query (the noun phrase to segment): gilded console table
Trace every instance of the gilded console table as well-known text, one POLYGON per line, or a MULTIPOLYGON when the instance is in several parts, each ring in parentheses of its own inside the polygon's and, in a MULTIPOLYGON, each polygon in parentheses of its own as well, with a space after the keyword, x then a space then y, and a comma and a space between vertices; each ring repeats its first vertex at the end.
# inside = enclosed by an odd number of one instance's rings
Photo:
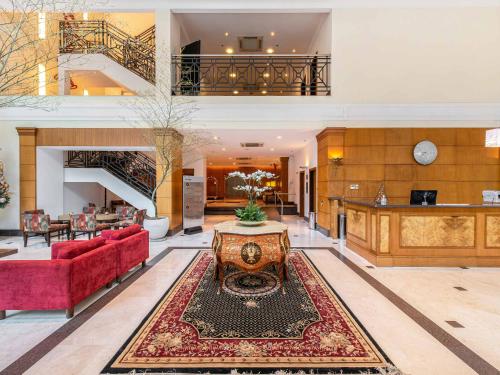
POLYGON ((344 200, 347 223, 347 247, 361 255, 374 264, 383 266, 500 266, 500 205, 472 205, 450 204, 427 206, 403 205, 394 204, 382 206, 360 201, 344 200))
POLYGON ((227 221, 214 226, 215 233, 212 245, 215 265, 214 270, 214 279, 219 279, 221 287, 224 279, 224 271, 227 266, 233 266, 245 272, 258 272, 270 265, 274 266, 278 273, 281 285, 283 288, 283 281, 288 278, 288 257, 290 244, 286 225, 276 221, 266 221, 264 225, 253 227, 240 226, 237 221, 227 221))

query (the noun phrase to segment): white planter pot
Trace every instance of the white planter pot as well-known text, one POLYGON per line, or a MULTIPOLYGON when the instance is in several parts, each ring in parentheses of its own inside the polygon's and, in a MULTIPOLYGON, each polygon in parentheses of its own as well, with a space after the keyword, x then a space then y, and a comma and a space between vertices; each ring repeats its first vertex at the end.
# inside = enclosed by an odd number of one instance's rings
POLYGON ((169 217, 162 217, 160 218, 145 218, 143 223, 144 229, 149 231, 149 236, 150 240, 159 240, 165 238, 167 234, 169 227, 169 217))

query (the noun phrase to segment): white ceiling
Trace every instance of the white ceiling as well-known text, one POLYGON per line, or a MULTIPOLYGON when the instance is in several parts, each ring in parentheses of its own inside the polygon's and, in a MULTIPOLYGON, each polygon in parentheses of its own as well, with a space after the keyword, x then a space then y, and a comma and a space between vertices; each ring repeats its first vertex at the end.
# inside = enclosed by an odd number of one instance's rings
POLYGON ((292 54, 292 49, 296 49, 296 53, 309 53, 309 45, 317 29, 327 17, 327 13, 193 13, 177 13, 176 16, 189 37, 190 41, 201 40, 202 54, 224 54, 227 47, 233 47, 236 55, 238 52, 238 36, 263 36, 263 46, 264 50, 270 47, 274 48, 276 54, 292 54), (225 37, 225 32, 229 32, 229 36, 225 37), (272 31, 275 35, 271 36, 272 31))
POLYGON ((212 144, 204 148, 203 152, 207 157, 207 161, 209 165, 224 165, 231 166, 238 162, 235 158, 242 157, 251 157, 252 161, 245 161, 245 164, 249 162, 253 165, 268 165, 279 162, 279 157, 289 156, 295 152, 303 148, 309 141, 313 140, 318 130, 297 129, 275 130, 232 130, 223 129, 219 130, 210 130, 211 136, 219 139, 214 139, 212 144), (243 149, 241 146, 241 142, 256 142, 263 143, 264 147, 243 149))

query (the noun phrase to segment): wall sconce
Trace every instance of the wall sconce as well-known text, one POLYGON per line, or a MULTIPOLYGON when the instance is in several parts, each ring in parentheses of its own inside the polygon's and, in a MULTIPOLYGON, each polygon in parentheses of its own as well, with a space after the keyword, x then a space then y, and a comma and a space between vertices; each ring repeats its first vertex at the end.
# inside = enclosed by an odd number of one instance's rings
POLYGON ((337 168, 343 165, 343 157, 332 157, 330 158, 329 159, 330 163, 334 165, 337 168))

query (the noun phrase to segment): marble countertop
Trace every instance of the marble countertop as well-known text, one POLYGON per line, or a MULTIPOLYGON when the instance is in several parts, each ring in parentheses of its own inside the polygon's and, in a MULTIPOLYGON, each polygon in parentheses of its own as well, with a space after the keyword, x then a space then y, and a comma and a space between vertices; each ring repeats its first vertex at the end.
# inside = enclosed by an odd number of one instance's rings
POLYGON ((258 226, 244 226, 239 224, 238 221, 228 221, 214 225, 214 229, 220 233, 236 234, 249 235, 255 235, 275 233, 281 233, 286 230, 287 230, 287 226, 277 221, 267 221, 263 224, 258 226))
POLYGON ((500 209, 500 204, 447 204, 425 205, 394 204, 381 205, 366 201, 353 200, 345 199, 344 203, 360 205, 362 206, 376 208, 420 208, 424 209, 441 208, 493 208, 500 209))

